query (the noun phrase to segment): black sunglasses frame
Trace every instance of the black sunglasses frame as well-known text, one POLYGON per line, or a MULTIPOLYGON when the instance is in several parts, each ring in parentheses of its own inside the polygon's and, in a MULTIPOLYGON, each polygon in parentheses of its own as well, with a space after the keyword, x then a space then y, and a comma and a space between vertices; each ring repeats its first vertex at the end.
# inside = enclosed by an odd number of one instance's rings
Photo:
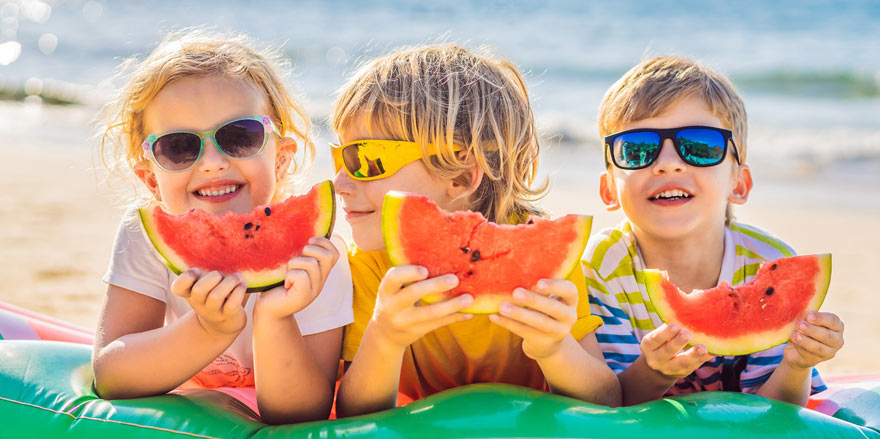
POLYGON ((738 149, 733 139, 733 135, 731 130, 716 127, 706 126, 686 126, 682 127, 664 129, 642 128, 633 129, 620 132, 609 135, 604 138, 607 153, 606 158, 606 165, 608 156, 610 155, 612 162, 617 168, 627 170, 634 170, 643 169, 650 166, 655 162, 661 151, 666 139, 672 140, 676 152, 682 160, 690 166, 701 167, 712 167, 722 163, 727 154, 728 144, 733 144, 732 152, 737 163, 741 165, 738 149), (682 153, 676 137, 679 132, 687 129, 704 129, 714 131, 720 133, 724 139, 723 149, 721 158, 718 162, 709 164, 693 164, 689 162, 682 153), (633 133, 639 133, 642 132, 657 133, 660 138, 660 148, 656 156, 642 166, 636 167, 626 167, 622 166, 618 163, 613 150, 614 141, 620 136, 633 133))

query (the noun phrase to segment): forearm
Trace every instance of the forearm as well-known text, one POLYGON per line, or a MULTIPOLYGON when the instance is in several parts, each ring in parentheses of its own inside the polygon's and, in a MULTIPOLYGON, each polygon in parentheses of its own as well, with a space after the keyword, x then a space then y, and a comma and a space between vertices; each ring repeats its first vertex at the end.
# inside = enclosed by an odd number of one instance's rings
MULTIPOLYGON (((254 315, 254 353, 255 379, 257 400, 262 420, 270 424, 292 423, 323 419, 327 419, 331 409, 335 383, 319 366, 310 352, 294 318, 290 317, 279 319, 272 317, 263 318, 258 314, 254 315)), ((336 355, 338 365, 338 351, 336 355)))
POLYGON ((562 343, 559 349, 553 354, 537 361, 551 389, 555 393, 598 404, 615 407, 621 404, 621 389, 617 378, 605 362, 590 355, 573 337, 569 336, 562 343))
POLYGON ((199 322, 196 313, 192 312, 164 327, 143 332, 124 335, 95 350, 93 363, 96 389, 103 398, 112 399, 142 397, 166 393, 192 377, 213 360, 232 344, 237 334, 221 336, 208 333, 199 322))
POLYGON ((396 407, 402 361, 405 348, 391 345, 376 337, 371 325, 367 326, 363 340, 353 361, 344 375, 339 390, 337 398, 337 417, 346 417, 375 412, 396 407))
POLYGON ((766 382, 762 384, 756 393, 758 395, 802 406, 806 404, 810 390, 812 368, 800 368, 789 366, 786 362, 782 362, 777 367, 766 382))
POLYGON ((675 383, 675 379, 659 373, 648 366, 643 356, 639 356, 636 361, 618 375, 621 388, 623 405, 628 406, 654 400, 659 398, 664 395, 669 388, 675 383))

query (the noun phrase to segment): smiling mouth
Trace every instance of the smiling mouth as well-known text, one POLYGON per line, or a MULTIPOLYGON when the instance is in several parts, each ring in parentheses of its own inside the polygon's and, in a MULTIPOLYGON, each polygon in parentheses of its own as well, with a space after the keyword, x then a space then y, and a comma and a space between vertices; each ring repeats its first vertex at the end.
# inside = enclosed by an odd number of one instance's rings
POLYGON ((668 190, 659 193, 655 195, 648 198, 650 201, 665 200, 673 200, 688 199, 694 196, 681 190, 668 190))
POLYGON ((238 191, 243 185, 224 185, 224 186, 199 189, 193 192, 194 195, 201 197, 218 197, 232 193, 238 191))

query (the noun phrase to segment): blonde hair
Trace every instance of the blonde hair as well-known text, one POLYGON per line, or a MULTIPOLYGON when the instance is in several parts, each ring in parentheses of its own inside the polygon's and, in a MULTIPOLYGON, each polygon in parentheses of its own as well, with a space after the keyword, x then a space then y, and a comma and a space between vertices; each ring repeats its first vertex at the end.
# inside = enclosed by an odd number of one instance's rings
POLYGON ((133 171, 147 164, 141 145, 146 136, 144 120, 145 109, 162 89, 173 82, 184 78, 218 76, 240 79, 263 93, 273 121, 280 134, 293 136, 303 151, 302 162, 293 161, 293 172, 289 167, 282 172, 272 200, 277 200, 287 193, 287 177, 301 168, 310 165, 314 159, 314 146, 309 137, 310 123, 305 111, 283 84, 279 69, 290 66, 274 49, 254 50, 249 38, 242 34, 232 35, 214 33, 198 28, 190 28, 168 34, 142 62, 134 56, 123 62, 120 75, 127 80, 125 86, 119 90, 104 108, 105 125, 101 143, 101 156, 106 166, 112 170, 119 171, 127 165, 133 171))
MULTIPOLYGON (((743 100, 727 77, 722 74, 688 58, 666 56, 652 58, 641 62, 629 70, 609 88, 601 102, 598 113, 598 127, 600 139, 612 134, 637 121, 661 115, 672 105, 684 98, 695 96, 703 101, 726 128, 733 132, 734 142, 741 164, 746 162, 747 118, 743 100)), ((732 207, 728 202, 726 221, 729 225, 733 218, 732 207)), ((606 167, 610 166, 606 147, 606 167)))
POLYGON ((530 204, 546 192, 546 181, 540 188, 531 188, 537 173, 539 146, 533 115, 523 77, 511 63, 485 55, 478 56, 459 46, 448 44, 440 44, 405 48, 373 60, 360 68, 343 88, 332 112, 332 126, 338 134, 358 121, 366 121, 370 130, 377 130, 381 138, 418 142, 423 151, 422 162, 432 175, 468 185, 467 172, 471 165, 471 156, 485 174, 469 198, 470 209, 481 213, 490 220, 499 223, 517 223, 530 214, 540 213, 530 204), (440 151, 437 155, 427 159, 428 144, 432 144, 440 151), (453 152, 453 144, 462 147, 466 154, 460 156, 453 152))

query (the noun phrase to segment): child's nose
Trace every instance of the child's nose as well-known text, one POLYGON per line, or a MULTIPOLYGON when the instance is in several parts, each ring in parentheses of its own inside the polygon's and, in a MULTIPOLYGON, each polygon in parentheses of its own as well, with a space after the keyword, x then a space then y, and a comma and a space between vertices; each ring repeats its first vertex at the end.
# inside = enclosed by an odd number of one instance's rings
POLYGON ((654 174, 663 174, 685 172, 687 164, 684 162, 675 150, 675 146, 671 139, 665 139, 659 155, 651 167, 654 174))
POLYGON ((227 156, 220 151, 214 142, 210 139, 206 138, 201 157, 198 164, 199 168, 202 172, 214 172, 227 169, 229 165, 229 160, 227 156))
POLYGON ((350 195, 353 193, 355 182, 350 177, 344 169, 340 168, 337 172, 333 180, 334 188, 337 194, 342 195, 350 195))

